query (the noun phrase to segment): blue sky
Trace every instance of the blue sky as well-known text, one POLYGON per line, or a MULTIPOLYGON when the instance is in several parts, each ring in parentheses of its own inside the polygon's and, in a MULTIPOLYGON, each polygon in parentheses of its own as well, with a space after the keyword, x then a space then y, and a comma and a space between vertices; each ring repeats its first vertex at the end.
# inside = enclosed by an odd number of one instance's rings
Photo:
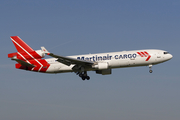
POLYGON ((1 76, 0 83, 0 120, 17 120, 21 119, 32 120, 36 119, 43 120, 55 120, 59 119, 64 120, 110 120, 115 120, 119 119, 128 120, 136 119, 141 120, 150 120, 154 119, 163 120, 175 120, 180 119, 180 95, 179 97, 180 87, 179 65, 180 23, 180 2, 177 0, 153 0, 149 1, 139 0, 108 0, 68 0, 64 1, 60 0, 8 0, 0 2, 0 41, 1 39, 0 49, 1 56, 0 71, 1 76), (28 44, 34 49, 38 50, 41 46, 45 46, 48 50, 57 54, 66 56, 91 53, 112 52, 117 51, 143 49, 160 49, 169 51, 174 57, 168 62, 153 66, 153 73, 149 74, 149 68, 145 67, 114 69, 112 75, 106 76, 98 75, 93 72, 88 73, 91 77, 91 81, 83 81, 73 73, 57 74, 46 74, 30 72, 20 70, 16 70, 14 66, 15 62, 7 58, 7 54, 17 51, 8 37, 18 35, 28 44))

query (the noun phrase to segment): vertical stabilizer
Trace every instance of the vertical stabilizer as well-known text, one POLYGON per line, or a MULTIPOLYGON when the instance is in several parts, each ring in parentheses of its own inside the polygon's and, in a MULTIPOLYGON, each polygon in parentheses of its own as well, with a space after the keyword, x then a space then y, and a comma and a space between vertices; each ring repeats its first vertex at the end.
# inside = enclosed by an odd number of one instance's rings
POLYGON ((36 50, 36 51, 34 50, 21 39, 17 36, 12 36, 10 37, 16 48, 18 52, 8 54, 8 57, 12 59, 10 60, 14 60, 19 63, 16 64, 16 68, 19 69, 29 70, 39 72, 46 72, 46 71, 50 65, 45 59, 41 59, 46 56, 45 55, 44 51, 40 50, 36 50))
POLYGON ((44 57, 44 53, 43 52, 38 50, 36 51, 35 51, 21 39, 17 36, 12 36, 10 37, 16 48, 18 52, 17 53, 9 54, 8 57, 11 57, 16 55, 18 57, 16 58, 24 61, 35 59, 40 59, 44 57))
POLYGON ((21 39, 17 36, 12 36, 10 37, 16 48, 18 52, 27 52, 25 51, 29 52, 33 52, 34 50, 29 46, 21 39))

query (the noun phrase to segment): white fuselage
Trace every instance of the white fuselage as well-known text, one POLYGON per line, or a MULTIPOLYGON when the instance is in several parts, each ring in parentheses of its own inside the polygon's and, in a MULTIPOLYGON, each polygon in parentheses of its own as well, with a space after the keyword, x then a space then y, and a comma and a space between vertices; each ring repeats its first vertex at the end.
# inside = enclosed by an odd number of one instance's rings
MULTIPOLYGON (((129 67, 144 66, 153 65, 164 62, 170 60, 173 56, 167 52, 163 50, 151 49, 147 49, 145 50, 137 50, 131 51, 113 52, 105 53, 91 54, 79 55, 71 56, 67 56, 69 57, 82 60, 91 61, 98 65, 99 63, 99 67, 96 67, 96 64, 94 67, 86 69, 86 71, 93 71, 101 69, 109 69, 116 68, 129 67), (100 63, 107 64, 100 67, 100 63)), ((46 72, 49 73, 56 73, 69 72, 73 72, 72 68, 73 68, 74 65, 73 64, 69 66, 63 64, 57 61, 56 62, 57 58, 49 58, 51 59, 46 59, 46 60, 50 65, 46 72)))

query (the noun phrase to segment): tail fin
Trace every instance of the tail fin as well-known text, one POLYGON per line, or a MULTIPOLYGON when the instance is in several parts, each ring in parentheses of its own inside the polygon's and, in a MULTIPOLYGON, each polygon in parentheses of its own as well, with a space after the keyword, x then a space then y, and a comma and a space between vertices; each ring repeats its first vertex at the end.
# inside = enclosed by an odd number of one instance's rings
POLYGON ((46 60, 40 58, 46 57, 45 56, 45 51, 41 50, 36 50, 36 51, 34 50, 29 46, 22 40, 17 36, 12 36, 10 37, 16 48, 18 52, 8 54, 8 57, 12 59, 10 60, 15 60, 17 62, 16 67, 17 69, 21 69, 34 71, 41 72, 46 72, 46 71, 50 65, 46 60))
POLYGON ((36 50, 36 51, 34 50, 21 39, 17 36, 12 36, 10 37, 16 48, 18 52, 16 53, 14 53, 8 54, 8 57, 11 58, 15 56, 18 57, 16 58, 24 61, 34 59, 40 59, 44 57, 45 55, 45 53, 44 52, 40 50, 36 50))
POLYGON ((34 50, 29 46, 21 39, 17 36, 12 36, 10 37, 16 48, 18 52, 33 52, 34 50))

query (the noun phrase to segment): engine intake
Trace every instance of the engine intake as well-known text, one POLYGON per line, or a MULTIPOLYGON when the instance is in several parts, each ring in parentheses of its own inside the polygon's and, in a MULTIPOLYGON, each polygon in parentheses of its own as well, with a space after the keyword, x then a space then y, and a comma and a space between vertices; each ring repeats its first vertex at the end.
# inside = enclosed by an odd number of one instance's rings
POLYGON ((41 50, 36 50, 36 53, 40 56, 42 57, 40 58, 44 58, 45 57, 45 53, 41 50))

